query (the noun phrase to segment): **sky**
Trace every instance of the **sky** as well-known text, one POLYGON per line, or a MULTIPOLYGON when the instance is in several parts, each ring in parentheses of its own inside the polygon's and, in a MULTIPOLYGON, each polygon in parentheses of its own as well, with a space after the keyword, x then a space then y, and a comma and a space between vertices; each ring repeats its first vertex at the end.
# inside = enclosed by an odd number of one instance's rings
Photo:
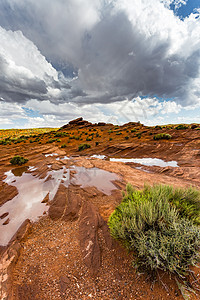
POLYGON ((177 123, 200 123, 200 0, 55 0, 0 0, 0 128, 59 127, 80 116, 91 122, 107 122, 115 124, 120 124, 139 121, 146 125, 150 125, 177 123))

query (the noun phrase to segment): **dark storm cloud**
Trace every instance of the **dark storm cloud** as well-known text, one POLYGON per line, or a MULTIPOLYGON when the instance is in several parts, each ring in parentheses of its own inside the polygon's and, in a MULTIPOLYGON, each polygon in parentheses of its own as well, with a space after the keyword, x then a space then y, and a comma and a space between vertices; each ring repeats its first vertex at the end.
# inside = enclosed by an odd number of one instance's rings
POLYGON ((1 56, 0 57, 0 71, 1 69, 0 78, 0 93, 2 98, 6 101, 10 102, 14 101, 19 102, 24 102, 27 100, 34 98, 42 99, 47 92, 47 90, 46 85, 44 81, 37 78, 27 78, 27 76, 23 76, 23 74, 18 74, 11 72, 13 71, 12 69, 9 75, 9 66, 7 61, 1 56))
MULTIPOLYGON (((21 30, 25 36, 35 44, 48 61, 58 68, 71 76, 78 74, 78 78, 69 83, 65 78, 60 78, 51 80, 44 76, 37 76, 33 79, 27 78, 22 84, 20 80, 14 86, 12 77, 7 77, 8 82, 4 82, 2 76, 0 86, 2 92, 0 96, 11 101, 15 92, 17 101, 33 98, 40 99, 49 99, 53 102, 61 103, 71 101, 78 103, 110 103, 140 96, 167 98, 172 98, 183 105, 193 104, 199 102, 199 80, 200 52, 199 21, 192 16, 183 22, 173 15, 161 2, 167 6, 168 1, 150 0, 137 0, 132 1, 124 0, 111 1, 91 0, 80 1, 76 0, 61 1, 43 0, 39 2, 31 0, 3 0, 0 4, 0 25, 6 29, 21 30)), ((185 1, 172 1, 178 6, 185 1)))

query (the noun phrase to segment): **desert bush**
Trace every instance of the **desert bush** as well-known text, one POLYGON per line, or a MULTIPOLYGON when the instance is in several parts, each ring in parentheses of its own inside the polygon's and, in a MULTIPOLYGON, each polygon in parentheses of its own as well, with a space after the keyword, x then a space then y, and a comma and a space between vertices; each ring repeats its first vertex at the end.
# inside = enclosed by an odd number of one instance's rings
POLYGON ((187 129, 189 127, 183 124, 179 124, 179 125, 175 127, 175 129, 180 130, 187 129))
POLYGON ((52 143, 57 141, 57 139, 55 138, 51 138, 45 143, 52 143))
POLYGON ((117 132, 116 135, 121 135, 123 133, 121 132, 117 132))
POLYGON ((81 151, 91 147, 89 144, 85 143, 80 145, 79 144, 78 151, 81 151))
POLYGON ((109 141, 113 140, 113 137, 112 139, 110 136, 109 141))
POLYGON ((131 129, 131 133, 136 132, 138 130, 134 129, 131 129))
POLYGON ((68 138, 69 134, 65 132, 58 132, 54 134, 54 137, 66 137, 67 136, 68 138))
POLYGON ((12 144, 8 141, 4 140, 0 140, 0 145, 3 145, 12 144))
POLYGON ((99 142, 96 141, 95 144, 97 147, 99 144, 99 142))
POLYGON ((183 195, 185 195, 185 202, 188 203, 192 198, 192 203, 197 202, 197 192, 192 189, 185 190, 175 189, 171 187, 159 185, 152 187, 147 186, 141 191, 136 190, 129 184, 127 187, 127 192, 124 196, 122 202, 111 215, 108 222, 111 234, 114 238, 120 241, 128 250, 133 251, 133 263, 136 268, 142 268, 148 271, 155 271, 159 269, 180 275, 185 276, 190 266, 195 264, 199 259, 200 237, 200 231, 198 226, 194 224, 193 219, 187 212, 180 213, 181 210, 174 200, 180 197, 179 202, 183 206, 183 195))
POLYGON ((153 136, 154 141, 155 140, 166 139, 168 140, 172 138, 173 137, 169 134, 163 133, 159 133, 161 134, 157 134, 153 136))
POLYGON ((139 140, 140 139, 142 134, 143 133, 139 132, 136 134, 136 138, 137 136, 139 140))
POLYGON ((191 129, 195 129, 199 126, 197 124, 191 124, 191 129))
POLYGON ((66 148, 67 147, 66 143, 65 143, 61 145, 61 148, 66 148))
POLYGON ((129 138, 129 136, 125 136, 125 139, 128 140, 129 138))
POLYGON ((21 156, 17 155, 18 156, 14 156, 10 161, 11 164, 14 165, 21 165, 26 163, 27 161, 28 163, 28 159, 25 158, 21 156))
POLYGON ((86 141, 92 141, 92 138, 88 137, 87 136, 86 141))

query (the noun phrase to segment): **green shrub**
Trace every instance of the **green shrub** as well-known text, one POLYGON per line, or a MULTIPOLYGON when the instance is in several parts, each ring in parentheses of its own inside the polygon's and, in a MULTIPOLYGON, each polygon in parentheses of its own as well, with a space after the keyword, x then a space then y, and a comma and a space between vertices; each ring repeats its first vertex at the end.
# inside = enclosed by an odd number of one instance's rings
POLYGON ((142 134, 141 132, 140 132, 136 134, 136 138, 137 136, 139 140, 140 139, 142 134))
POLYGON ((121 132, 117 132, 116 135, 121 135, 123 133, 121 132))
POLYGON ((158 134, 154 135, 153 139, 155 140, 166 139, 168 140, 172 138, 173 137, 169 134, 163 133, 158 134))
POLYGON ((67 147, 66 143, 65 143, 61 145, 61 148, 66 148, 67 147))
POLYGON ((183 124, 179 124, 179 125, 175 127, 175 129, 180 130, 187 129, 189 127, 183 124))
POLYGON ((62 137, 63 136, 63 132, 58 132, 53 136, 56 137, 62 137))
POLYGON ((87 137, 86 140, 87 141, 92 141, 92 138, 87 137))
POLYGON ((113 137, 112 139, 110 136, 109 141, 113 140, 113 137))
POLYGON ((125 136, 125 139, 128 140, 129 138, 129 136, 125 136))
POLYGON ((79 145, 78 150, 79 151, 86 150, 84 149, 90 148, 92 147, 88 144, 84 143, 84 144, 79 145))
POLYGON ((108 223, 110 230, 112 236, 122 242, 125 247, 133 252, 134 259, 133 263, 137 269, 141 267, 149 271, 155 271, 159 269, 180 275, 185 276, 190 266, 195 264, 199 259, 200 237, 200 232, 199 227, 195 225, 192 217, 188 213, 187 209, 180 212, 185 203, 189 204, 191 202, 199 205, 199 193, 193 189, 174 189, 168 186, 156 185, 153 187, 146 186, 142 191, 135 190, 130 184, 127 187, 127 194, 124 193, 123 201, 110 216, 108 223), (181 208, 178 206, 181 202, 181 208))
POLYGON ((97 147, 99 144, 99 142, 96 141, 95 144, 97 147))
POLYGON ((134 129, 131 129, 131 133, 136 132, 138 130, 134 129))
POLYGON ((18 156, 14 156, 10 161, 11 164, 14 165, 21 165, 26 163, 27 161, 28 163, 28 159, 25 159, 24 157, 17 155, 18 156))
POLYGON ((52 143, 57 141, 57 139, 55 138, 51 138, 46 142, 48 143, 52 143))
POLYGON ((11 143, 5 140, 0 140, 0 145, 4 145, 11 144, 11 143))

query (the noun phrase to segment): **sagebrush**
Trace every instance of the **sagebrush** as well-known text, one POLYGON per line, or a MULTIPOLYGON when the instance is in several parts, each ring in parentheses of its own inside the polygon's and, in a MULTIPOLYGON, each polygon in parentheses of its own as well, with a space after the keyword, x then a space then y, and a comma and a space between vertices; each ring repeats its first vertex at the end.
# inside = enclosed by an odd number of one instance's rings
POLYGON ((111 215, 108 222, 111 234, 117 240, 121 241, 126 248, 133 252, 133 264, 138 268, 144 268, 149 271, 155 271, 159 269, 180 275, 185 276, 190 266, 195 264, 199 259, 200 235, 199 227, 195 224, 199 222, 199 209, 198 213, 193 210, 194 206, 199 207, 199 192, 193 189, 174 189, 171 187, 163 185, 147 186, 141 191, 136 190, 129 184, 124 195, 122 202, 111 215))
POLYGON ((21 165, 26 163, 27 161, 28 163, 28 159, 25 158, 21 156, 17 155, 18 156, 14 156, 10 161, 11 164, 14 165, 21 165))

